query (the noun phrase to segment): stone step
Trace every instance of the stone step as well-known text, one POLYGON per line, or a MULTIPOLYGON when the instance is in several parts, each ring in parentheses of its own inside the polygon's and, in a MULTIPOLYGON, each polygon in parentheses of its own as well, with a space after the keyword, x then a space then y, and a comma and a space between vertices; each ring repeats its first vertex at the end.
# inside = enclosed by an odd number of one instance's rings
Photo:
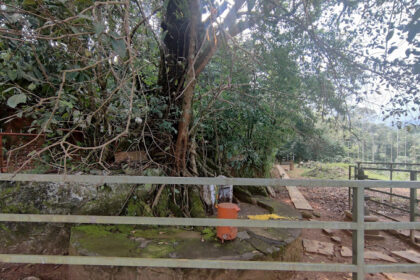
MULTIPOLYGON (((394 258, 385 253, 377 251, 373 251, 367 250, 364 253, 364 258, 367 259, 377 260, 381 260, 393 263, 397 263, 398 261, 394 258)), ((351 248, 344 246, 341 247, 340 253, 342 257, 350 257, 352 256, 352 252, 351 248)))
MULTIPOLYGON (((365 231, 365 239, 370 240, 383 240, 386 238, 382 235, 381 235, 379 231, 374 231, 374 234, 368 233, 371 231, 365 231)), ((346 233, 351 236, 352 236, 352 231, 350 230, 342 230, 346 233)))
MULTIPOLYGON (((379 221, 379 218, 376 216, 371 215, 367 215, 364 217, 364 221, 367 222, 375 222, 379 221)), ((345 216, 347 220, 351 220, 353 219, 352 214, 352 212, 348 210, 343 211, 345 212, 345 216)))
POLYGON ((404 251, 392 251, 393 254, 405 259, 410 262, 415 263, 420 263, 420 253, 417 252, 413 250, 408 250, 404 251))
POLYGON ((405 273, 381 273, 389 280, 420 280, 420 278, 414 275, 405 273))

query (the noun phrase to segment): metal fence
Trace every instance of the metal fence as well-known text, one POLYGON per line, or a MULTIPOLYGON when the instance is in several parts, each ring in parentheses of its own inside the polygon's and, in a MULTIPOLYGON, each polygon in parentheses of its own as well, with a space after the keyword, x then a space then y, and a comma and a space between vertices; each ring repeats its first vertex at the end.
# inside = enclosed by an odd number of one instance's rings
POLYGON ((97 265, 188 268, 260 270, 289 271, 305 271, 348 272, 353 273, 353 279, 364 279, 365 273, 396 272, 420 272, 420 264, 365 264, 364 257, 364 230, 385 230, 420 229, 420 222, 364 222, 364 192, 367 187, 384 188, 394 187, 416 189, 420 187, 419 182, 373 181, 321 180, 270 179, 224 178, 174 177, 116 176, 66 175, 0 174, 0 181, 23 181, 42 182, 102 184, 106 183, 129 184, 199 185, 224 185, 228 184, 244 186, 269 186, 276 187, 283 186, 322 187, 340 187, 353 188, 353 222, 301 221, 282 221, 274 220, 264 221, 240 219, 236 220, 207 218, 172 218, 105 216, 55 215, 25 214, 0 214, 0 222, 65 223, 154 225, 179 226, 226 226, 245 227, 319 229, 343 229, 352 230, 353 234, 352 248, 353 252, 352 264, 328 263, 310 263, 263 261, 207 260, 203 259, 134 258, 118 257, 83 256, 32 255, 12 254, 0 254, 0 262, 9 263, 65 264, 72 265, 97 265))
MULTIPOLYGON (((389 180, 393 181, 393 172, 402 172, 409 173, 410 177, 410 181, 417 181, 417 176, 420 171, 412 168, 419 168, 420 164, 410 163, 375 162, 357 162, 356 165, 349 165, 349 180, 352 180, 352 168, 353 170, 353 180, 376 180, 378 179, 367 178, 367 176, 360 176, 364 170, 381 171, 389 171, 389 180), (401 165, 409 166, 411 169, 399 169, 395 167, 401 165), (362 165, 374 166, 372 167, 367 167, 362 165), (386 167, 379 167, 384 166, 386 167)), ((368 187, 366 190, 373 193, 379 193, 389 195, 389 203, 375 200, 368 196, 368 201, 380 205, 399 210, 408 214, 410 221, 415 221, 416 217, 420 216, 418 212, 418 203, 420 201, 417 197, 417 193, 415 189, 410 190, 410 195, 408 196, 393 193, 393 188, 391 187, 389 191, 379 190, 368 187), (401 199, 408 200, 407 209, 402 208, 393 204, 393 197, 397 197, 401 199)), ((415 234, 414 230, 410 230, 410 238, 412 242, 415 242, 415 234)), ((395 219, 382 213, 372 210, 373 213, 395 220, 395 219)), ((349 190, 349 206, 352 197, 350 188, 349 190)))

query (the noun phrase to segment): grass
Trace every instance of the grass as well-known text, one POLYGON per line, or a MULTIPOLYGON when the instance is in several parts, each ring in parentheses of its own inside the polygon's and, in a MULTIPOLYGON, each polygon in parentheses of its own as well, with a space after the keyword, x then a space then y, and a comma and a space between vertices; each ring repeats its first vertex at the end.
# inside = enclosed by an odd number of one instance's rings
POLYGON ((303 177, 309 178, 324 179, 348 179, 348 164, 344 163, 326 163, 314 162, 310 164, 312 165, 302 167, 303 171, 301 175, 303 177))
MULTIPOLYGON (((369 178, 381 180, 390 180, 390 172, 386 171, 376 171, 368 170, 364 172, 369 178)), ((410 179, 410 174, 407 172, 393 172, 393 179, 391 180, 400 181, 409 181, 410 179)))
MULTIPOLYGON (((324 179, 330 179, 343 180, 348 179, 348 167, 350 164, 341 162, 337 163, 326 163, 314 162, 309 166, 305 166, 301 168, 303 171, 301 175, 303 177, 309 178, 324 179)), ((390 180, 389 171, 383 171, 365 170, 364 172, 370 179, 385 180, 390 180)), ((407 172, 393 172, 393 180, 398 181, 406 181, 410 180, 410 174, 407 172)), ((352 173, 355 171, 352 169, 352 173)))

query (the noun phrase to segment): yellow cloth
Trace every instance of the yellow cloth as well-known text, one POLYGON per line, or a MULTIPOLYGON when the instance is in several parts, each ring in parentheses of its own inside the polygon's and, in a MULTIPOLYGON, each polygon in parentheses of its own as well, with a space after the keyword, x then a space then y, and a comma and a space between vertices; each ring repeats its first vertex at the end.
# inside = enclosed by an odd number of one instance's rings
POLYGON ((252 220, 265 220, 274 219, 274 220, 278 219, 293 220, 290 217, 280 216, 276 214, 264 214, 260 215, 248 215, 247 217, 252 220))

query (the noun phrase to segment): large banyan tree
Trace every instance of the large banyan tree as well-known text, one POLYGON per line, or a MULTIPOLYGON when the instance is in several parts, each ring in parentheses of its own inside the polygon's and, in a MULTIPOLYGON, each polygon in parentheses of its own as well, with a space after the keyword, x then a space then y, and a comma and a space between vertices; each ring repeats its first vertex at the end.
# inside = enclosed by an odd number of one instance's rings
MULTIPOLYGON (((30 124, 27 130, 45 138, 44 144, 27 155, 25 164, 35 159, 65 171, 97 167, 109 169, 116 151, 142 151, 140 172, 152 167, 167 175, 190 176, 212 176, 220 174, 242 176, 262 176, 277 144, 287 137, 309 134, 317 117, 328 117, 345 114, 348 100, 362 101, 366 94, 385 90, 396 93, 391 101, 397 106, 384 108, 390 114, 403 115, 411 112, 418 113, 418 80, 419 42, 418 38, 419 12, 414 1, 280 1, 238 0, 234 1, 188 0, 143 1, 139 0, 103 1, 81 0, 21 0, 3 2, 0 7, 0 121, 4 130, 16 119, 25 119, 30 124), (401 41, 407 46, 403 52, 398 48, 401 41)), ((22 149, 27 143, 11 151, 22 149)))

